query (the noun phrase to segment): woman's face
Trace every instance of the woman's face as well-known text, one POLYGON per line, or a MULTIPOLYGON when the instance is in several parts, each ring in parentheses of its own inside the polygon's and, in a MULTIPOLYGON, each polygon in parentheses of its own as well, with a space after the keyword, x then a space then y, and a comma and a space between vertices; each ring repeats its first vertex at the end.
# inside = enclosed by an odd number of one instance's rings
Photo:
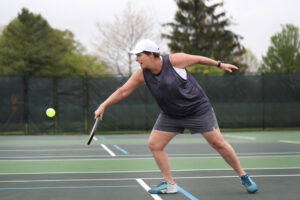
POLYGON ((136 54, 136 60, 140 65, 140 66, 142 69, 151 68, 151 65, 152 61, 150 55, 146 55, 145 53, 140 53, 136 54))

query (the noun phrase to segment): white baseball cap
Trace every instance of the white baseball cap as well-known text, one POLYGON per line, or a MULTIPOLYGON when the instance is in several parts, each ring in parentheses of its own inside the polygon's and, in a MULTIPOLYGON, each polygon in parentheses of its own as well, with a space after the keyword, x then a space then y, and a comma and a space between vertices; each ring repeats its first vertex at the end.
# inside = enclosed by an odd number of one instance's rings
POLYGON ((134 49, 129 52, 129 53, 133 54, 137 54, 142 52, 145 51, 157 53, 161 52, 159 50, 159 48, 153 41, 146 39, 147 40, 142 40, 139 42, 137 44, 134 49))

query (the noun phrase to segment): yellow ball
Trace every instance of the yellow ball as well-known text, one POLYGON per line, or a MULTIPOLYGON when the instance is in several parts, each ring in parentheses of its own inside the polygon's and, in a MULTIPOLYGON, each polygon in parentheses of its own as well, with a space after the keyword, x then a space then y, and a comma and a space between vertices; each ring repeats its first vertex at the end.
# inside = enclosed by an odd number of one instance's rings
POLYGON ((51 118, 55 116, 56 113, 54 109, 52 108, 48 108, 46 111, 46 115, 51 118))

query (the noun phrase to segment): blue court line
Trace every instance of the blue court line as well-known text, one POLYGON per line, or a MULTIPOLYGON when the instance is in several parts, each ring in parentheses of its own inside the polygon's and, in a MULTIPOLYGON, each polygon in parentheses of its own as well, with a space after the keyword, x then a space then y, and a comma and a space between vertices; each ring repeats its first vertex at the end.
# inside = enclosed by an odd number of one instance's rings
POLYGON ((117 145, 114 145, 115 148, 127 155, 129 153, 127 151, 117 145))
POLYGON ((195 197, 191 194, 179 186, 177 185, 178 190, 184 195, 191 200, 199 200, 199 199, 195 197))
POLYGON ((139 186, 135 185, 121 185, 119 186, 70 186, 52 187, 31 187, 13 188, 14 187, 8 188, 0 188, 0 191, 9 190, 35 190, 52 189, 87 189, 104 188, 136 188, 139 186))

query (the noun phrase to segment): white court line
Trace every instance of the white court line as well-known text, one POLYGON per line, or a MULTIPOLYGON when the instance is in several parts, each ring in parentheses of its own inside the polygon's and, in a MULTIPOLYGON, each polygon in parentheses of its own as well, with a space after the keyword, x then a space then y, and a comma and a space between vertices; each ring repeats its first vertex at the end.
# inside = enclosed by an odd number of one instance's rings
POLYGON ((117 156, 115 154, 115 153, 112 152, 106 145, 102 144, 101 143, 101 147, 105 150, 113 157, 117 156))
POLYGON ((242 136, 232 135, 228 135, 224 134, 223 136, 225 137, 239 139, 254 140, 256 140, 256 137, 242 136))
POLYGON ((10 149, 4 150, 6 149, 0 150, 0 152, 57 152, 57 151, 59 152, 64 151, 62 152, 69 151, 73 151, 71 152, 78 151, 99 151, 99 149, 93 148, 89 149, 83 148, 71 148, 66 149, 10 149))
MULTIPOLYGON (((150 187, 141 179, 136 179, 136 181, 148 192, 149 189, 150 191, 150 187)), ((154 194, 149 194, 154 198, 152 199, 158 200, 162 200, 158 195, 154 194)))
POLYGON ((95 136, 94 135, 93 140, 98 141, 98 138, 95 136))
POLYGON ((300 142, 295 141, 281 140, 280 141, 280 142, 285 143, 296 144, 300 144, 300 142))
MULTIPOLYGON (((19 159, 15 160, 11 159, 3 160, 0 159, 0 163, 3 162, 43 162, 58 161, 62 162, 79 161, 100 161, 107 160, 111 161, 118 160, 133 160, 131 161, 140 160, 153 160, 153 158, 152 157, 142 158, 129 158, 124 157, 120 158, 91 158, 67 159, 25 159, 23 160, 19 159)), ((252 155, 241 155, 243 156, 239 156, 239 158, 272 158, 276 157, 281 158, 296 157, 300 157, 300 155, 252 155)), ((169 156, 169 159, 183 159, 181 160, 188 159, 207 159, 223 159, 220 157, 213 156, 201 157, 196 156, 178 157, 173 157, 169 156)), ((106 147, 108 149, 105 151, 110 151, 112 157, 116 157, 116 156, 111 150, 106 147)), ((86 156, 81 156, 84 157, 86 156)))
MULTIPOLYGON (((5 156, 0 156, 0 159, 20 159, 39 158, 73 158, 80 157, 78 158, 85 157, 93 157, 97 158, 110 157, 109 155, 88 155, 60 156, 54 156, 46 155, 44 156, 11 156, 3 157, 5 156)), ((237 153, 237 155, 242 156, 249 156, 249 157, 253 156, 257 156, 262 155, 262 156, 277 155, 283 155, 300 154, 300 152, 260 152, 256 153, 237 153)), ((216 153, 209 153, 205 154, 168 154, 169 158, 176 158, 176 156, 180 156, 185 157, 190 156, 188 157, 195 156, 196 158, 198 157, 205 156, 220 156, 220 154, 216 153)), ((121 157, 131 158, 132 157, 151 157, 154 155, 150 154, 138 154, 134 155, 118 155, 121 157)))
MULTIPOLYGON (((135 180, 139 182, 141 184, 138 180, 139 180, 148 186, 143 188, 147 191, 151 188, 141 179, 139 178, 113 178, 111 179, 53 179, 33 180, 12 180, 0 181, 0 183, 25 183, 44 182, 84 182, 103 181, 128 181, 135 180)), ((192 177, 194 176, 186 177, 175 177, 173 178, 177 180, 182 179, 212 179, 231 178, 238 178, 238 176, 236 175, 229 175, 225 176, 204 176, 192 177)), ((280 177, 300 177, 300 174, 271 174, 269 175, 251 175, 251 177, 260 178, 280 177)), ((146 178, 146 177, 142 179, 151 180, 160 180, 163 178, 161 177, 150 177, 146 178)))
MULTIPOLYGON (((27 173, 0 173, 0 175, 40 175, 57 174, 61 175, 62 174, 102 174, 121 173, 119 174, 126 173, 149 173, 160 172, 160 170, 143 170, 139 171, 108 171, 102 172, 104 171, 85 172, 47 172, 27 173)), ((220 168, 218 169, 188 169, 174 170, 171 171, 175 172, 187 172, 194 171, 198 172, 205 171, 232 171, 232 168, 220 168)), ((244 168, 244 170, 293 170, 297 169, 296 170, 300 169, 300 167, 284 167, 280 168, 244 168)))
MULTIPOLYGON (((14 156, 8 157, 1 157, 0 156, 0 161, 4 161, 2 160, 1 159, 9 159, 9 158, 12 160, 5 160, 8 161, 17 161, 12 159, 25 159, 23 160, 21 161, 27 161, 26 159, 31 159, 38 158, 36 159, 47 158, 55 158, 53 159, 62 158, 79 158, 80 161, 82 158, 83 157, 88 159, 83 159, 85 160, 89 160, 88 158, 95 158, 112 157, 108 155, 85 155, 69 156, 58 156, 55 155, 51 156, 29 156, 13 157, 14 156)), ((54 160, 52 159, 46 159, 49 160, 54 160)), ((67 159, 70 160, 75 160, 73 159, 67 159)))

